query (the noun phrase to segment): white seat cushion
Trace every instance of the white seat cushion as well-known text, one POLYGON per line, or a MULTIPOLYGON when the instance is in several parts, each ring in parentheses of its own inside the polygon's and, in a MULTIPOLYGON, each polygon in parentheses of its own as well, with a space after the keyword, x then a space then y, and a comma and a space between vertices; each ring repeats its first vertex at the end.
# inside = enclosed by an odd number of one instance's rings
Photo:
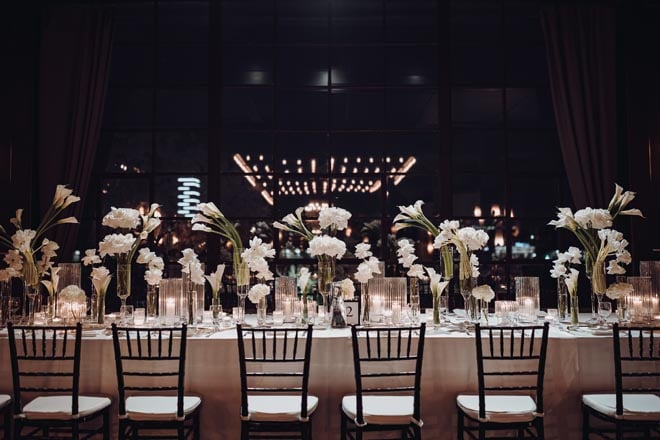
POLYGON ((0 409, 4 407, 11 401, 11 397, 9 395, 1 394, 0 395, 0 409))
MULTIPOLYGON (((530 396, 516 395, 485 395, 486 416, 487 422, 500 423, 515 423, 528 422, 533 420, 537 417, 536 410, 536 404, 530 396)), ((479 420, 479 395, 459 395, 457 398, 457 404, 463 410, 465 414, 474 419, 479 420)))
MULTIPOLYGON (((75 418, 71 413, 72 405, 72 396, 42 396, 36 398, 23 407, 23 412, 28 419, 43 420, 50 420, 52 419, 63 420, 75 418)), ((78 418, 93 414, 110 406, 111 400, 106 397, 79 396, 78 402, 79 410, 78 418)))
MULTIPOLYGON (((248 395, 248 408, 249 420, 254 421, 286 422, 299 421, 300 415, 302 396, 278 395, 248 395)), ((307 407, 308 417, 311 416, 316 409, 319 401, 318 397, 312 395, 308 395, 307 400, 307 407)))
MULTIPOLYGON (((153 421, 171 421, 177 419, 177 396, 131 396, 126 399, 125 405, 127 418, 132 420, 153 421)), ((184 396, 183 407, 184 416, 186 416, 194 411, 201 403, 201 398, 194 396, 184 396)))
MULTIPOLYGON (((368 424, 383 425, 404 425, 413 422, 414 396, 363 395, 362 399, 363 405, 363 414, 364 422, 368 424)), ((355 419, 357 415, 357 400, 356 395, 343 396, 342 403, 342 411, 351 419, 355 419)))
MULTIPOLYGON (((619 419, 632 420, 653 420, 660 421, 660 397, 653 394, 623 394, 623 414, 619 419)), ((616 417, 616 394, 588 394, 582 396, 582 400, 585 405, 601 413, 611 417, 616 417)))

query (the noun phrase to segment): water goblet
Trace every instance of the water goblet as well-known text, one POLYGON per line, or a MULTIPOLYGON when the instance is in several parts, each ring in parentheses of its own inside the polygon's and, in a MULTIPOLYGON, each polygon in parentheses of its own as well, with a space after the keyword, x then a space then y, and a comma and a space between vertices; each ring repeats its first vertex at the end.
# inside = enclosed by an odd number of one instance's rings
POLYGON ((612 306, 611 302, 600 301, 598 304, 598 313, 601 319, 601 328, 607 328, 606 320, 610 315, 612 311, 611 305, 612 306))

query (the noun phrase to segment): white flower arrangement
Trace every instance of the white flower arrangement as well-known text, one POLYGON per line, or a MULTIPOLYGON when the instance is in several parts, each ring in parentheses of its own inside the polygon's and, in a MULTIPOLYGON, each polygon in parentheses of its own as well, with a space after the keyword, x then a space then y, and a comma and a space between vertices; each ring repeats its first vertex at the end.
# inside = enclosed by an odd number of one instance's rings
POLYGON ((495 293, 489 285, 480 285, 473 288, 471 292, 473 297, 478 300, 484 301, 487 303, 491 301, 495 297, 495 293))
POLYGON ((58 300, 70 304, 86 304, 87 299, 85 293, 82 289, 75 285, 70 285, 63 288, 60 292, 58 296, 58 300))
POLYGON ((606 291, 606 294, 610 299, 615 300, 625 299, 626 297, 634 292, 634 288, 632 284, 623 282, 619 283, 614 283, 609 286, 606 291))
POLYGON ((623 234, 613 229, 603 229, 598 231, 598 237, 600 240, 600 247, 595 261, 606 261, 610 256, 615 258, 609 259, 608 264, 606 269, 608 274, 625 274, 625 269, 619 264, 629 264, 632 260, 630 253, 625 249, 629 242, 623 238, 623 234))
POLYGON ((259 283, 252 286, 248 292, 248 297, 253 304, 258 304, 260 300, 266 298, 270 293, 270 288, 267 284, 259 283))
POLYGON ((84 266, 99 264, 102 262, 101 258, 97 255, 96 250, 97 249, 89 249, 85 250, 85 255, 82 259, 82 262, 84 266))
POLYGON ((448 280, 442 282, 442 274, 437 273, 434 269, 429 267, 425 267, 429 277, 431 291, 434 296, 440 296, 449 284, 448 280))
POLYGON ((340 230, 344 230, 348 225, 348 221, 352 215, 349 211, 338 207, 323 207, 319 213, 319 224, 322 229, 329 229, 337 231, 340 230))
POLYGON ((272 247, 272 243, 265 244, 259 237, 254 237, 249 241, 250 247, 244 251, 241 255, 242 260, 247 264, 251 271, 256 272, 256 277, 264 281, 273 280, 273 274, 269 269, 266 258, 273 258, 275 255, 275 251, 272 247))
POLYGON ((479 263, 478 258, 473 253, 473 251, 480 250, 487 244, 489 237, 485 231, 469 227, 459 228, 460 224, 455 220, 445 220, 439 225, 440 233, 434 238, 434 248, 440 248, 450 245, 454 245, 460 256, 460 263, 459 280, 465 280, 474 277, 478 277, 479 273, 478 267, 479 263))
POLYGON ((99 266, 92 269, 90 277, 93 285, 98 295, 105 295, 110 282, 112 276, 107 268, 103 266, 99 266))
POLYGON ((334 237, 324 235, 320 236, 317 236, 310 240, 309 245, 310 254, 315 257, 327 256, 332 258, 341 259, 344 255, 346 251, 346 246, 344 242, 334 237))
POLYGON ((188 274, 192 283, 202 285, 205 283, 204 272, 202 268, 201 263, 193 249, 187 248, 182 251, 183 257, 177 261, 182 267, 182 272, 188 274))
POLYGON ((106 255, 111 256, 116 256, 122 254, 130 254, 137 239, 132 234, 110 234, 105 236, 103 240, 99 244, 99 253, 101 258, 104 258, 106 255))
POLYGON ((342 294, 343 300, 350 300, 354 299, 355 295, 355 288, 354 284, 352 280, 348 278, 344 279, 339 284, 342 294))
POLYGON ((63 185, 57 185, 53 201, 36 229, 24 228, 22 220, 23 209, 16 210, 15 217, 11 218, 10 223, 17 229, 11 236, 4 227, 0 224, 0 244, 8 248, 9 252, 4 260, 9 265, 5 270, 3 277, 22 277, 26 284, 32 286, 38 286, 40 278, 44 276, 52 266, 51 260, 56 256, 56 252, 59 248, 58 244, 44 237, 46 232, 57 225, 79 223, 75 217, 59 218, 62 212, 72 204, 78 202, 80 198, 72 194, 72 190, 63 185), (41 251, 41 258, 37 261, 36 256, 41 251))
POLYGON ((51 266, 49 272, 50 280, 42 280, 41 282, 45 287, 49 295, 52 297, 57 293, 58 289, 59 281, 59 277, 58 273, 61 268, 57 267, 51 266))
POLYGON ((130 230, 137 228, 140 221, 140 213, 138 210, 130 208, 119 208, 111 207, 111 211, 104 216, 102 220, 102 225, 113 229, 130 230))
POLYGON ((235 275, 238 271, 238 268, 241 263, 241 254, 243 247, 242 241, 240 235, 237 230, 235 225, 230 221, 224 215, 212 201, 207 203, 201 203, 197 205, 198 212, 191 221, 193 231, 201 231, 216 234, 228 240, 232 244, 233 250, 233 263, 235 275))
POLYGON ((304 296, 307 290, 309 281, 311 274, 308 268, 304 267, 300 269, 300 271, 298 281, 298 287, 299 287, 302 294, 304 296))
POLYGON ((220 289, 222 285, 222 279, 224 272, 225 268, 225 264, 218 264, 215 272, 210 273, 209 275, 204 275, 211 288, 213 298, 217 299, 220 289))
POLYGON ((571 265, 581 264, 582 260, 582 253, 580 249, 572 246, 565 252, 558 252, 557 257, 553 262, 553 266, 549 273, 552 278, 559 278, 567 276, 571 265))
POLYGON ((278 229, 294 233, 303 237, 309 241, 314 237, 313 232, 307 228, 303 219, 302 216, 304 209, 303 207, 298 207, 293 214, 288 214, 283 218, 281 222, 276 221, 272 225, 277 229, 278 229))
POLYGON ((164 261, 148 248, 140 248, 136 262, 139 264, 143 264, 147 265, 147 270, 145 271, 144 278, 148 285, 154 286, 158 286, 162 279, 164 265, 164 261))
POLYGON ((367 283, 369 279, 373 278, 373 274, 380 274, 379 261, 375 256, 374 258, 370 249, 371 245, 367 243, 361 243, 357 245, 355 255, 359 258, 363 259, 364 261, 360 263, 354 276, 357 281, 361 283, 367 283))
POLYGON ((573 296, 577 295, 578 282, 578 278, 579 272, 577 269, 571 268, 569 272, 565 277, 564 281, 567 287, 569 295, 573 296))
POLYGON ((415 254, 413 244, 407 239, 402 239, 397 242, 398 247, 397 251, 398 261, 402 266, 408 270, 406 275, 412 278, 425 279, 425 271, 423 265, 414 263, 418 258, 415 254))

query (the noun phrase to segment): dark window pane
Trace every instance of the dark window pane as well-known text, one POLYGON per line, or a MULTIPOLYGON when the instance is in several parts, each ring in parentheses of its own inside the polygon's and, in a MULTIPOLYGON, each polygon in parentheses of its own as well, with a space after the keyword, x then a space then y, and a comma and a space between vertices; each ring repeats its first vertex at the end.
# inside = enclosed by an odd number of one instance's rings
POLYGON ((451 31, 452 41, 460 43, 479 43, 488 41, 494 44, 499 44, 501 32, 501 15, 500 2, 495 2, 488 0, 452 0, 451 25, 451 31))
MULTIPOLYGON (((276 147, 277 157, 273 168, 280 172, 291 174, 309 174, 326 173, 329 171, 328 138, 326 134, 304 133, 284 133, 277 136, 276 141, 276 147)), ((317 187, 312 190, 310 186, 311 194, 322 194, 322 187, 317 187)))
POLYGON ((331 82, 336 85, 380 85, 384 83, 384 53, 382 48, 374 47, 343 47, 339 48, 333 48, 333 61, 331 82))
POLYGON ((555 131, 542 132, 544 131, 538 131, 511 130, 508 135, 508 147, 510 166, 511 170, 515 173, 546 173, 556 174, 560 171, 562 166, 560 149, 555 131))
POLYGON ((456 124, 463 125, 490 126, 498 124, 502 121, 502 93, 501 89, 466 89, 456 88, 452 90, 452 122, 456 124))
POLYGON ((263 133, 238 133, 224 132, 223 137, 221 171, 242 172, 246 172, 247 168, 251 168, 256 164, 258 167, 257 171, 251 170, 254 172, 264 172, 268 173, 273 171, 272 138, 269 134, 263 133))
MULTIPOLYGON (((292 212, 299 207, 307 207, 308 204, 315 204, 326 203, 331 199, 329 178, 318 178, 300 177, 293 174, 278 177, 275 182, 277 194, 277 208, 276 217, 280 218, 292 212)), ((288 233, 284 235, 288 238, 288 233)))
POLYGON ((144 88, 136 89, 110 88, 107 94, 106 105, 103 124, 105 128, 143 128, 151 126, 153 122, 153 109, 152 111, 153 90, 144 88))
POLYGON ((142 206, 149 206, 149 181, 145 178, 115 178, 113 179, 103 179, 101 183, 101 205, 102 215, 110 211, 110 207, 124 207, 137 209, 142 206))
POLYGON ((324 91, 278 91, 278 107, 279 125, 283 128, 302 128, 313 129, 326 128, 328 121, 328 94, 324 91))
POLYGON ((512 84, 520 83, 527 84, 539 84, 547 87, 548 79, 548 74, 545 50, 543 46, 537 46, 527 47, 512 47, 508 50, 507 71, 507 83, 512 84))
POLYGON ((496 130, 455 130, 453 134, 452 145, 452 154, 453 158, 452 163, 453 169, 459 171, 488 172, 504 170, 505 165, 504 142, 504 132, 496 130))
POLYGON ((168 46, 159 48, 159 70, 158 74, 159 80, 162 84, 208 83, 208 47, 204 46, 168 46))
POLYGON ((499 48, 488 44, 482 44, 478 45, 465 45, 457 46, 452 49, 452 83, 488 83, 499 82, 502 80, 501 55, 499 48))
POLYGON ((205 127, 208 125, 208 90, 200 88, 198 89, 182 89, 158 90, 158 122, 160 127, 184 127, 182 128, 205 127))
POLYGON ((153 3, 149 2, 143 3, 123 3, 121 6, 114 9, 114 33, 113 37, 116 44, 121 43, 150 42, 154 41, 155 17, 154 13, 155 9, 153 3))
POLYGON ((471 217, 480 212, 482 216, 497 216, 504 215, 505 208, 504 203, 505 197, 504 182, 501 176, 490 174, 470 174, 456 173, 453 177, 452 181, 453 191, 453 215, 459 217, 471 217))
POLYGON ((278 7, 278 40, 287 43, 315 43, 328 41, 328 32, 329 28, 328 19, 329 10, 328 9, 329 2, 325 1, 306 1, 302 2, 298 0, 280 0, 277 5, 278 7))
POLYGON ((200 231, 192 231, 189 220, 175 219, 163 219, 160 226, 154 235, 157 254, 162 256, 165 261, 166 265, 164 273, 171 277, 179 277, 181 267, 177 261, 180 258, 182 249, 193 248, 202 262, 208 261, 206 244, 208 240, 214 239, 211 235, 200 231))
POLYGON ((230 213, 235 217, 262 217, 271 215, 272 207, 272 181, 267 181, 267 188, 262 187, 264 180, 256 181, 248 178, 252 176, 232 175, 225 175, 222 180, 220 191, 221 193, 220 205, 224 212, 230 213))
POLYGON ((348 210, 355 216, 369 216, 382 210, 381 205, 383 187, 382 182, 371 175, 357 174, 352 174, 345 177, 333 177, 330 181, 330 186, 334 203, 335 204, 348 210))
POLYGON ((98 155, 102 157, 105 164, 104 171, 114 173, 141 173, 150 172, 151 166, 152 134, 147 132, 116 132, 104 134, 101 138, 98 155))
POLYGON ((382 134, 364 133, 336 133, 331 135, 330 152, 330 165, 331 173, 339 177, 358 173, 369 174, 380 176, 384 170, 382 157, 384 149, 384 138, 382 134))
POLYGON ((154 188, 155 192, 154 197, 161 205, 161 212, 163 217, 192 217, 196 211, 195 206, 202 201, 207 201, 207 178, 203 176, 191 174, 192 175, 164 176, 157 176, 154 180, 154 188))
POLYGON ((154 49, 152 45, 135 45, 115 44, 113 48, 112 57, 110 79, 111 83, 116 84, 147 85, 153 83, 154 75, 154 49))
POLYGON ((542 27, 540 17, 540 8, 538 3, 534 1, 519 0, 505 3, 504 14, 504 26, 506 38, 511 45, 539 44, 544 42, 542 27))
POLYGON ((170 131, 156 134, 156 160, 155 165, 156 171, 163 172, 206 172, 208 168, 208 140, 206 132, 198 131, 170 131))
POLYGON ((383 126, 384 120, 383 107, 384 109, 384 95, 382 91, 363 91, 357 92, 345 90, 333 90, 332 97, 332 128, 378 128, 383 126))
POLYGON ((164 42, 208 42, 209 36, 209 7, 208 2, 162 2, 158 4, 159 14, 158 20, 159 30, 159 41, 164 42))
POLYGON ((556 211, 556 207, 560 205, 560 189, 558 178, 542 177, 511 177, 511 207, 515 217, 533 217, 552 218, 556 211))
POLYGON ((519 260, 533 260, 544 261, 554 259, 554 254, 558 247, 557 234, 554 228, 548 226, 546 219, 540 220, 525 219, 521 220, 514 217, 511 221, 512 253, 512 259, 519 260))
POLYGON ((273 0, 226 0, 221 2, 222 12, 222 22, 221 26, 223 42, 233 43, 234 42, 263 42, 270 43, 273 39, 273 27, 274 25, 273 0))
POLYGON ((436 84, 438 80, 437 49, 432 47, 408 48, 393 48, 387 51, 387 84, 420 85, 436 84))
POLYGON ((222 95, 222 117, 224 125, 229 128, 267 128, 272 126, 273 120, 273 94, 271 90, 258 88, 224 88, 222 95))
POLYGON ((509 88, 507 91, 507 115, 511 126, 521 127, 538 126, 551 126, 553 121, 552 106, 548 91, 535 88, 509 88))
POLYGON ((272 69, 273 57, 272 50, 267 48, 251 47, 243 47, 239 48, 227 47, 222 50, 222 63, 223 83, 227 85, 263 85, 272 84, 272 69))
POLYGON ((387 22, 386 29, 388 42, 436 42, 438 38, 437 17, 436 0, 418 0, 414 1, 404 0, 387 0, 386 5, 386 12, 387 22))
POLYGON ((399 211, 397 207, 403 205, 407 206, 412 204, 417 200, 422 200, 431 206, 425 207, 425 211, 431 212, 432 206, 435 202, 440 200, 440 189, 437 176, 410 175, 404 176, 388 176, 388 207, 387 212, 392 215, 396 215, 399 211), (415 195, 411 199, 411 194, 415 195))
POLYGON ((278 65, 278 84, 288 86, 328 86, 328 58, 327 51, 316 48, 283 48, 279 50, 278 65))
POLYGON ((383 167, 387 172, 391 172, 395 168, 396 172, 412 174, 436 174, 442 169, 438 158, 442 147, 437 134, 433 133, 393 133, 386 136, 383 141, 384 147, 383 167))
POLYGON ((436 90, 420 89, 422 90, 395 90, 388 91, 386 99, 386 123, 388 127, 397 128, 417 128, 421 129, 436 128, 438 125, 438 98, 436 90))
POLYGON ((332 3, 332 37, 334 42, 346 42, 351 44, 367 42, 374 42, 378 43, 382 42, 383 36, 383 13, 381 0, 334 0, 332 3))

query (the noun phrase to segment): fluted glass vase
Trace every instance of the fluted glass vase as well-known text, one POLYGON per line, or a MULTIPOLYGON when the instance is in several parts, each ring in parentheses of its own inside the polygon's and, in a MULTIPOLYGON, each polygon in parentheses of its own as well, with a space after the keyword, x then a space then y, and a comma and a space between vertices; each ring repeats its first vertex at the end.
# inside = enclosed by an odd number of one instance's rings
POLYGON ((336 266, 336 261, 334 258, 326 256, 320 256, 318 262, 318 292, 323 298, 323 305, 327 315, 328 317, 330 312, 328 299, 331 292, 332 283, 334 279, 336 266))
POLYGON ((119 254, 117 258, 117 281, 116 295, 120 298, 122 308, 126 305, 127 298, 131 295, 131 263, 129 258, 129 254, 119 254))

